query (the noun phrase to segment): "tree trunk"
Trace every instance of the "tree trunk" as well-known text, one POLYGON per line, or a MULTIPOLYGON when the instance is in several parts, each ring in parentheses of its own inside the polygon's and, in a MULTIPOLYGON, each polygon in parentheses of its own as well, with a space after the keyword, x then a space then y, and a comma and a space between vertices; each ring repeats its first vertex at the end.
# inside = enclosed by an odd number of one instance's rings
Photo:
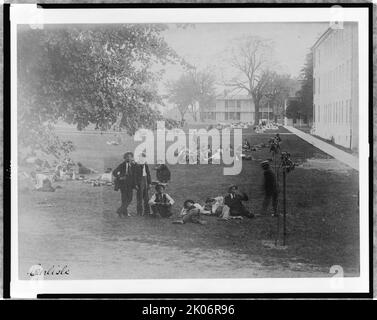
POLYGON ((259 123, 259 100, 256 100, 255 98, 254 102, 255 110, 255 114, 254 125, 258 125, 259 123))
POLYGON ((199 113, 199 118, 202 123, 204 119, 204 114, 202 108, 202 103, 198 102, 199 109, 198 107, 199 113))

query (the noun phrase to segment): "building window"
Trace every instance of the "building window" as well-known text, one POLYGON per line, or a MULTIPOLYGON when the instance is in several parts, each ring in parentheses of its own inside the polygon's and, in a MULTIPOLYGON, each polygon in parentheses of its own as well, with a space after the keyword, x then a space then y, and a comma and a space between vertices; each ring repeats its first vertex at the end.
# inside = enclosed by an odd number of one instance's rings
POLYGON ((237 108, 240 109, 241 107, 241 100, 237 100, 237 108))
POLYGON ((352 120, 351 121, 352 117, 352 103, 350 99, 349 102, 349 120, 348 118, 349 122, 350 124, 352 120))
POLYGON ((225 109, 228 109, 229 105, 228 104, 228 100, 225 100, 225 109))
POLYGON ((332 107, 331 105, 330 112, 330 123, 334 123, 334 117, 335 103, 332 107))

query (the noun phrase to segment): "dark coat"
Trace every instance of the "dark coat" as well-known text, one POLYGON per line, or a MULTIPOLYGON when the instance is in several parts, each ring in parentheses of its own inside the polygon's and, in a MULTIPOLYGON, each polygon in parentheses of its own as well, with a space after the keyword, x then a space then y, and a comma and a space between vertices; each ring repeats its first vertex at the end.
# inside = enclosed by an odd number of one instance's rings
POLYGON ((271 169, 268 169, 264 171, 264 190, 266 194, 271 195, 278 193, 276 181, 276 177, 274 173, 271 169))
POLYGON ((224 198, 224 204, 228 206, 229 207, 231 211, 237 212, 241 212, 245 210, 244 205, 243 207, 242 201, 246 201, 248 200, 248 196, 244 193, 241 194, 243 195, 237 194, 235 194, 235 195, 232 199, 230 194, 227 194, 224 198))
POLYGON ((134 188, 135 186, 135 172, 136 164, 133 162, 129 163, 130 166, 127 174, 126 172, 127 162, 123 161, 113 172, 113 176, 115 177, 114 186, 114 190, 117 191, 120 189, 127 188, 134 188))
POLYGON ((139 186, 142 182, 143 166, 145 165, 147 177, 147 184, 150 185, 152 181, 151 182, 151 177, 149 167, 147 164, 135 164, 135 185, 139 186))
POLYGON ((164 164, 162 164, 158 166, 156 174, 157 179, 159 182, 166 183, 170 181, 171 175, 169 168, 164 164))

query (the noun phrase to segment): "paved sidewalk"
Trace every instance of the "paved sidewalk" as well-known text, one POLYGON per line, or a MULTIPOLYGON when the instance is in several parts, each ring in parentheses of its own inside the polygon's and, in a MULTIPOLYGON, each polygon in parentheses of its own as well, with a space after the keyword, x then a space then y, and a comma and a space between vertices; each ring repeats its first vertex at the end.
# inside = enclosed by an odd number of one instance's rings
POLYGON ((358 171, 359 171, 359 161, 358 157, 354 156, 323 141, 313 136, 295 128, 290 126, 284 126, 286 129, 295 134, 300 138, 311 144, 315 147, 319 149, 333 157, 343 163, 358 171))

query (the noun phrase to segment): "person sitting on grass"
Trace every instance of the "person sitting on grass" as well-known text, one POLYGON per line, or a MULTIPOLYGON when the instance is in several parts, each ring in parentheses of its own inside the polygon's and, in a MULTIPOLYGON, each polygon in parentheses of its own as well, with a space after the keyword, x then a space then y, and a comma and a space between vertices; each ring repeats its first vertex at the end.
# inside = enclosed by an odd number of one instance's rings
POLYGON ((152 212, 152 216, 157 217, 158 215, 164 218, 169 218, 172 214, 172 210, 171 210, 173 203, 174 205, 174 200, 166 193, 165 192, 165 186, 161 184, 157 184, 155 187, 156 192, 154 193, 149 201, 149 205, 151 206, 152 212))
POLYGON ((248 140, 246 139, 245 138, 242 146, 243 151, 249 151, 251 150, 251 146, 248 140))
POLYGON ((206 224, 207 222, 201 219, 201 213, 206 213, 203 208, 200 204, 196 203, 192 200, 186 200, 183 205, 183 209, 181 211, 179 220, 173 221, 173 223, 178 224, 183 224, 191 222, 192 223, 202 224, 206 224))
POLYGON ((238 191, 238 186, 234 185, 231 185, 228 190, 228 194, 225 196, 224 200, 224 204, 229 207, 229 215, 232 216, 238 216, 252 218, 254 217, 254 215, 246 209, 242 202, 248 200, 248 196, 243 192, 238 191))

